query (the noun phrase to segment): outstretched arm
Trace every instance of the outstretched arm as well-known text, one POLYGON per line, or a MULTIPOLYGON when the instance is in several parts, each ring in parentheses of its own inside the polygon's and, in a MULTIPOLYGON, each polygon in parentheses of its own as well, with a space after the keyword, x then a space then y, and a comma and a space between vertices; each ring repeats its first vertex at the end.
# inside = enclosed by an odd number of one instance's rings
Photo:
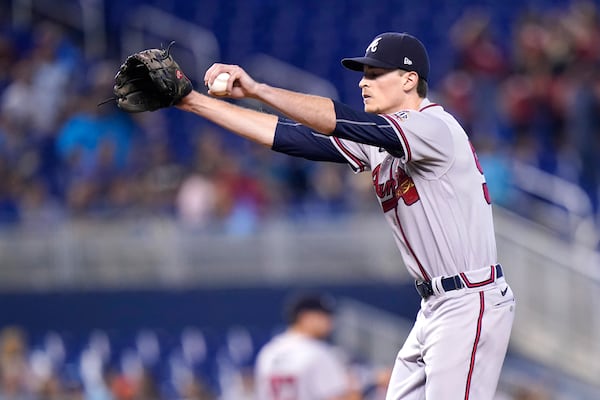
POLYGON ((202 94, 196 91, 192 91, 189 95, 183 98, 176 106, 180 109, 194 113, 215 123, 228 130, 250 140, 271 148, 273 144, 278 117, 274 115, 260 112, 242 107, 217 99, 202 94))
POLYGON ((291 119, 311 128, 312 130, 329 136, 334 130, 336 126, 336 116, 334 108, 334 104, 332 100, 324 97, 299 93, 279 88, 272 87, 265 84, 260 84, 256 99, 276 109, 291 119))
POLYGON ((213 82, 219 74, 226 72, 231 75, 227 84, 227 97, 239 99, 244 98, 250 98, 255 99, 279 111, 291 119, 300 123, 321 134, 331 134, 335 128, 336 122, 334 106, 332 99, 319 96, 304 94, 270 86, 266 84, 256 82, 240 67, 236 65, 215 64, 206 71, 204 80, 206 84, 213 82))
MULTIPOLYGON (((326 97, 304 94, 270 86, 253 80, 241 67, 234 65, 215 64, 205 73, 205 82, 209 87, 219 74, 226 72, 230 74, 225 95, 216 95, 210 92, 214 97, 227 97, 236 99, 251 98, 268 105, 312 131, 325 135, 332 135, 358 142, 383 147, 390 151, 397 149, 400 154, 402 149, 399 141, 391 126, 382 117, 362 112, 356 112, 326 97)), ((279 117, 237 106, 199 93, 194 91, 179 102, 177 108, 192 112, 213 122, 239 135, 269 147, 273 148, 279 117)), ((306 153, 306 147, 300 144, 295 155, 306 153)), ((317 145, 318 157, 306 157, 313 159, 321 159, 321 145, 317 145)), ((310 153, 314 155, 315 146, 311 146, 310 153)), ((340 162, 336 157, 333 161, 340 162)), ((311 140, 302 143, 315 142, 311 140)), ((329 151, 326 158, 330 158, 329 151)))

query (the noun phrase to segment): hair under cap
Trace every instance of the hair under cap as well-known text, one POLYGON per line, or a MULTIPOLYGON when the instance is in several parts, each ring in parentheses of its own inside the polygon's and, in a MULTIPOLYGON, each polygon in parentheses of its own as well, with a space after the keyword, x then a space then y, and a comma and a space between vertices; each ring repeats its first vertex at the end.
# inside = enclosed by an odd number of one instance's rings
POLYGON ((335 307, 335 300, 330 296, 319 293, 303 293, 301 294, 297 294, 289 298, 286 304, 285 311, 285 316, 288 322, 291 323, 295 322, 301 313, 307 311, 316 311, 325 313, 330 315, 334 313, 335 307))

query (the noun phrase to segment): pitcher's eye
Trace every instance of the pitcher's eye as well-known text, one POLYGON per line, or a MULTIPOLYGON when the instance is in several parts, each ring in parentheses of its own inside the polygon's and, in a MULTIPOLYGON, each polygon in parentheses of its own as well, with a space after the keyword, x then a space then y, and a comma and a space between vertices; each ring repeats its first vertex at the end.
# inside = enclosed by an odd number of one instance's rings
POLYGON ((394 70, 380 69, 377 69, 373 70, 369 70, 365 72, 364 73, 364 77, 365 79, 374 80, 393 71, 394 70))

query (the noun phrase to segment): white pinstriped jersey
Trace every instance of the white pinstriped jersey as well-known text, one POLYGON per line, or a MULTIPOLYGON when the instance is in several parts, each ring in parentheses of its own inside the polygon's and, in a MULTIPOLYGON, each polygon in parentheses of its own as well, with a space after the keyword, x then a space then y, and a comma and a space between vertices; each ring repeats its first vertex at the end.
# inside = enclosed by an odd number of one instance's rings
POLYGON ((484 176, 474 151, 464 130, 455 119, 440 106, 424 98, 419 111, 407 110, 388 115, 382 115, 390 124, 379 129, 393 129, 402 143, 404 154, 402 158, 394 157, 382 148, 333 137, 332 142, 354 169, 360 171, 371 170, 375 191, 392 231, 403 260, 409 271, 417 279, 429 279, 439 276, 452 276, 464 271, 480 269, 497 263, 496 246, 490 201, 484 176))
POLYGON ((321 341, 299 334, 291 332, 285 332, 275 337, 261 349, 258 355, 255 369, 257 398, 261 400, 319 400, 332 398, 346 393, 350 388, 350 384, 345 366, 331 346, 321 341))

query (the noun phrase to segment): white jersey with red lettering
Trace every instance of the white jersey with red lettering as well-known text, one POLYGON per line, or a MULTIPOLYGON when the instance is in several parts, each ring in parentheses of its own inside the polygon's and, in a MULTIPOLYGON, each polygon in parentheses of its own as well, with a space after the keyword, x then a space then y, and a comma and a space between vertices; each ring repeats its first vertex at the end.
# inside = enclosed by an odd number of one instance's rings
POLYGON ((393 129, 402 144, 403 154, 393 155, 384 149, 335 137, 330 139, 355 171, 371 170, 375 191, 393 233, 405 265, 417 281, 417 288, 423 299, 415 324, 396 358, 385 400, 414 400, 433 399, 456 400, 493 400, 507 348, 514 316, 514 298, 497 258, 491 204, 484 176, 474 151, 465 132, 456 120, 440 106, 424 98, 419 110, 408 110, 382 116, 387 123, 375 126, 371 123, 346 120, 337 123, 370 125, 376 129, 393 129))
POLYGON ((255 381, 257 398, 261 400, 319 400, 332 398, 346 393, 349 389, 350 385, 345 365, 333 347, 322 341, 300 334, 287 331, 276 336, 259 351, 255 368, 255 381))
POLYGON ((337 138, 331 139, 338 149, 357 170, 371 170, 375 190, 406 266, 415 278, 427 280, 437 276, 450 276, 496 264, 496 248, 490 201, 484 176, 474 151, 465 132, 455 119, 440 106, 424 98, 420 111, 410 110, 382 116, 389 121, 401 141, 404 151, 403 158, 394 157, 381 148, 337 138))

